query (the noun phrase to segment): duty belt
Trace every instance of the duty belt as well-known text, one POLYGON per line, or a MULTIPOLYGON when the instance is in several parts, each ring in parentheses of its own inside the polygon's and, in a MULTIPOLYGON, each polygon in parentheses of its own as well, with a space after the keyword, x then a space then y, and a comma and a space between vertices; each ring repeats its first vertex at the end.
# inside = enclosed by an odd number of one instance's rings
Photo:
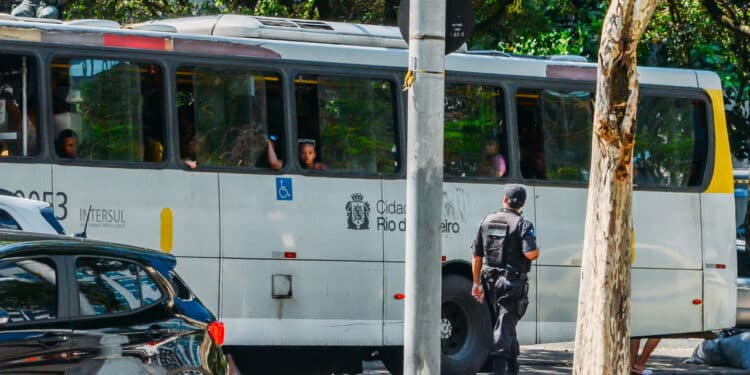
POLYGON ((484 267, 482 271, 485 275, 489 277, 493 277, 502 276, 509 280, 518 280, 527 281, 528 277, 526 273, 515 271, 511 269, 506 268, 490 267, 484 267))

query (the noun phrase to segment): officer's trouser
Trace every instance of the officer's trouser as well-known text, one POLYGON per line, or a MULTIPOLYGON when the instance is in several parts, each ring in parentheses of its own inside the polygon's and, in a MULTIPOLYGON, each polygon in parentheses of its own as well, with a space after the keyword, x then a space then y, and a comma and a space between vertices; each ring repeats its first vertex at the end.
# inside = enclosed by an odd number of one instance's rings
POLYGON ((528 282, 525 275, 509 274, 500 270, 495 269, 483 273, 483 281, 486 299, 491 309, 494 325, 492 343, 490 350, 490 355, 499 362, 507 362, 509 367, 517 367, 516 359, 520 353, 516 330, 516 325, 525 313, 528 303, 528 282))

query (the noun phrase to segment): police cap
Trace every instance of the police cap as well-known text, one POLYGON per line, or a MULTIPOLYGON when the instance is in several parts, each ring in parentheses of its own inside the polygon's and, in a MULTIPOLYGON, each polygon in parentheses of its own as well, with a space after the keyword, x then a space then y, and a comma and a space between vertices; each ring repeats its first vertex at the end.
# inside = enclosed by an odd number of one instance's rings
POLYGON ((525 202, 526 198, 526 191, 524 187, 520 185, 516 184, 510 184, 505 187, 505 197, 508 197, 509 205, 513 208, 519 208, 523 206, 525 202))

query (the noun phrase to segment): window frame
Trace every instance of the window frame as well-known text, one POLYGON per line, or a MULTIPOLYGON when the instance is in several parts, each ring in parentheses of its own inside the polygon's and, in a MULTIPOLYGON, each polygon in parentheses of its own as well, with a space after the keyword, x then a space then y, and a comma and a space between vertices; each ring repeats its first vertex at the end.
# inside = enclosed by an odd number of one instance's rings
POLYGON ((407 167, 405 158, 406 150, 406 139, 407 129, 406 118, 403 114, 406 107, 405 102, 405 97, 398 88, 402 85, 400 78, 393 72, 381 67, 364 68, 360 66, 353 67, 348 65, 320 66, 310 67, 308 63, 304 66, 294 66, 288 65, 288 87, 291 124, 290 141, 294 141, 293 147, 288 149, 294 163, 293 172, 306 177, 315 177, 369 179, 404 179, 407 167), (399 170, 394 173, 367 173, 324 169, 311 171, 301 167, 299 159, 299 153, 297 141, 299 139, 298 130, 299 126, 298 121, 296 99, 296 88, 295 81, 298 75, 312 75, 358 79, 365 79, 386 81, 392 84, 394 131, 394 144, 396 145, 399 165, 399 170))
MULTIPOLYGON (((655 85, 640 85, 639 92, 639 100, 644 96, 656 96, 676 99, 699 100, 704 103, 707 132, 707 138, 706 151, 707 155, 706 162, 701 183, 697 185, 677 188, 661 186, 633 186, 634 191, 690 192, 695 193, 704 192, 712 178, 715 158, 715 119, 713 115, 713 104, 705 90, 697 87, 693 88, 655 85)), ((520 168, 520 146, 518 142, 518 125, 516 94, 523 90, 589 90, 595 96, 595 81, 574 81, 539 79, 520 79, 512 77, 507 77, 507 83, 510 89, 507 94, 512 103, 512 108, 508 109, 512 122, 513 134, 512 145, 508 148, 514 150, 513 168, 520 168)), ((523 178, 519 169, 507 182, 519 182, 529 186, 588 188, 589 183, 579 182, 532 179, 523 178)))
POLYGON ((0 326, 0 331, 11 330, 21 328, 30 328, 35 326, 51 324, 58 324, 69 320, 71 305, 68 297, 70 292, 69 283, 69 271, 66 256, 60 255, 51 255, 44 252, 39 254, 26 255, 20 254, 10 254, 8 257, 0 258, 0 263, 15 262, 20 260, 47 259, 51 260, 55 266, 56 278, 56 283, 57 313, 55 317, 56 318, 36 321, 8 322, 0 326))
POLYGON ((171 141, 170 106, 171 89, 170 78, 172 71, 163 56, 135 51, 129 54, 121 49, 93 48, 72 48, 68 50, 60 51, 59 45, 49 49, 44 61, 46 73, 45 83, 48 87, 45 91, 46 106, 44 111, 48 119, 45 128, 47 139, 44 143, 48 152, 44 161, 51 164, 96 167, 157 170, 169 168, 171 156, 175 151, 171 141), (152 64, 159 67, 162 77, 162 119, 161 123, 163 136, 162 143, 165 149, 161 162, 99 160, 85 159, 68 159, 59 157, 56 152, 55 143, 56 135, 52 134, 54 111, 53 107, 54 93, 52 82, 53 69, 52 64, 57 59, 67 59, 118 60, 141 64, 152 64))
POLYGON ((0 164, 5 163, 22 163, 26 164, 30 163, 34 164, 49 163, 47 144, 47 126, 48 118, 46 109, 48 105, 46 95, 42 94, 45 90, 43 88, 46 81, 46 55, 43 49, 24 46, 22 45, 14 45, 12 41, 4 41, 0 55, 9 55, 24 56, 33 58, 37 64, 35 73, 37 76, 36 88, 37 96, 37 106, 36 110, 37 120, 37 151, 36 155, 26 156, 10 156, 0 158, 0 164))
MULTIPOLYGON (((570 181, 527 178, 523 177, 521 169, 521 149, 518 136, 519 132, 518 107, 516 97, 520 91, 531 90, 529 91, 542 90, 565 91, 586 91, 591 92, 595 97, 595 82, 579 81, 546 80, 542 79, 533 80, 517 79, 513 79, 512 90, 509 94, 509 98, 512 102, 511 114, 514 131, 512 142, 514 150, 517 151, 514 165, 517 169, 516 179, 524 184, 531 186, 572 187, 588 188, 589 183, 580 181, 570 181)), ((545 159, 547 154, 545 149, 545 159)))
POLYGON ((5 213, 9 219, 10 218, 14 222, 17 228, 0 228, 1 229, 12 230, 23 231, 23 226, 18 221, 15 216, 10 213, 12 212, 8 210, 4 207, 0 206, 0 214, 5 213))
MULTIPOLYGON (((447 75, 445 81, 445 87, 450 84, 494 87, 501 90, 503 97, 502 103, 505 114, 505 145, 506 153, 505 157, 506 167, 506 173, 503 177, 485 176, 468 176, 464 177, 456 176, 448 176, 444 174, 443 182, 480 184, 485 183, 494 184, 501 183, 505 184, 517 180, 520 176, 520 170, 517 166, 519 153, 515 142, 517 130, 511 122, 511 118, 515 119, 515 112, 511 113, 512 109, 509 102, 510 84, 511 80, 506 77, 488 76, 473 76, 457 73, 454 75, 447 75)), ((443 157, 445 157, 445 144, 444 146, 443 157)))
POLYGON ((170 299, 170 294, 168 290, 160 276, 157 277, 153 274, 159 272, 150 272, 148 268, 143 263, 133 259, 99 254, 82 254, 80 255, 70 255, 67 262, 70 270, 70 311, 71 320, 76 322, 87 320, 105 319, 130 316, 155 307, 170 299), (141 305, 139 308, 113 314, 107 313, 100 315, 82 315, 80 308, 78 280, 77 275, 77 266, 76 261, 81 258, 86 258, 105 259, 123 262, 133 264, 141 268, 154 282, 163 296, 148 305, 141 305))
MULTIPOLYGON (((714 169, 714 163, 716 158, 715 125, 715 119, 713 113, 713 104, 705 91, 699 88, 691 89, 681 87, 677 88, 664 86, 642 85, 639 91, 639 100, 646 96, 674 99, 694 100, 703 102, 705 108, 706 132, 707 137, 706 144, 706 158, 700 183, 693 186, 676 187, 660 186, 640 186, 633 184, 633 191, 651 191, 674 192, 695 192, 699 193, 705 191, 713 177, 714 169)), ((638 140, 636 137, 636 145, 638 140)))
POLYGON ((288 72, 278 63, 272 65, 267 62, 248 58, 223 57, 220 63, 207 59, 203 56, 195 56, 180 54, 176 54, 170 59, 171 65, 170 78, 171 82, 168 109, 171 125, 169 130, 170 136, 173 140, 174 146, 170 152, 170 156, 174 158, 178 170, 183 170, 193 173, 209 172, 254 174, 265 175, 280 175, 288 173, 290 163, 288 162, 290 153, 291 137, 289 129, 289 112, 292 105, 288 104, 290 99, 288 91, 288 72), (285 152, 277 156, 285 163, 280 170, 274 170, 269 168, 205 165, 199 164, 197 168, 191 169, 180 160, 180 135, 177 96, 178 89, 176 75, 179 70, 187 68, 204 68, 220 70, 224 69, 239 70, 277 74, 280 80, 282 115, 282 127, 285 134, 284 144, 285 152))

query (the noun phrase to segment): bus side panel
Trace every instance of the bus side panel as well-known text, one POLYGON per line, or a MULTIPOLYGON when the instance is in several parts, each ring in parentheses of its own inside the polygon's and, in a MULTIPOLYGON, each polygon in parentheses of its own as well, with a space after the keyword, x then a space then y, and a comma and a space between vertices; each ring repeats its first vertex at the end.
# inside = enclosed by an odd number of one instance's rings
POLYGON ((381 194, 380 180, 370 180, 321 177, 251 175, 250 174, 220 174, 221 189, 222 256, 226 257, 268 259, 284 257, 284 252, 295 252, 297 259, 382 261, 382 235, 378 232, 374 218, 374 207, 381 194))
POLYGON ((702 306, 693 304, 693 299, 701 299, 701 284, 702 276, 700 270, 651 269, 633 268, 631 275, 631 308, 630 319, 632 336, 660 335, 702 331, 702 306))
POLYGON ((57 201, 62 204, 62 207, 55 207, 56 216, 61 217, 66 214, 65 210, 67 209, 63 198, 68 195, 66 191, 58 189, 53 191, 51 168, 49 165, 41 164, 0 163, 0 189, 4 189, 19 196, 53 203, 54 195, 58 194, 57 201))
POLYGON ((239 345, 354 346, 367 345, 378 346, 382 344, 383 295, 382 262, 340 262, 293 260, 258 260, 222 259, 222 321, 227 325, 226 338, 227 345, 239 345), (277 293, 287 291, 290 284, 290 298, 273 298, 274 285, 277 293))
POLYGON ((404 334, 403 330, 404 326, 404 309, 405 299, 400 300, 395 298, 397 293, 405 294, 404 267, 404 263, 400 262, 397 263, 387 262, 384 265, 384 310, 383 333, 383 345, 390 346, 399 345, 403 345, 404 339, 404 334))
MULTIPOLYGON (((701 297, 701 270, 633 269, 631 276, 631 335, 635 336, 667 334, 702 331, 702 308, 692 304, 693 299, 701 297), (671 287, 660 287, 666 285, 671 287)), ((569 341, 574 340, 581 267, 567 267, 539 266, 539 334, 539 343, 569 341)))
POLYGON ((218 316, 220 314, 219 307, 219 273, 220 263, 218 258, 193 257, 187 257, 179 256, 177 259, 176 271, 187 284, 194 294, 214 313, 218 316))
POLYGON ((537 295, 538 343, 570 341, 574 339, 579 289, 580 273, 580 267, 537 265, 538 281, 537 295))
MULTIPOLYGON (((536 207, 535 206, 536 217, 535 226, 540 253, 538 260, 538 265, 573 266, 581 266, 587 193, 587 189, 579 188, 545 187, 534 187, 536 207)), ((525 207, 524 212, 532 212, 533 207, 525 207)), ((548 285, 543 283, 539 285, 548 285)))
POLYGON ((644 191, 635 191, 633 195, 633 221, 635 233, 636 249, 634 267, 677 269, 701 269, 701 241, 702 235, 700 218, 701 214, 699 194, 644 191))
POLYGON ((85 224, 89 205, 92 209, 89 217, 87 231, 89 238, 118 242, 160 250, 180 256, 219 257, 218 198, 217 178, 215 173, 200 173, 172 170, 112 168, 87 166, 83 167, 55 165, 53 169, 55 189, 67 192, 68 217, 61 221, 68 233, 80 232, 85 224))
POLYGON ((701 198, 702 212, 702 222, 704 234, 703 250, 704 260, 704 291, 703 295, 704 321, 704 330, 712 330, 734 327, 736 318, 737 294, 737 275, 736 242, 734 210, 734 202, 732 194, 703 194, 701 198), (725 269, 717 265, 724 265, 725 269))

